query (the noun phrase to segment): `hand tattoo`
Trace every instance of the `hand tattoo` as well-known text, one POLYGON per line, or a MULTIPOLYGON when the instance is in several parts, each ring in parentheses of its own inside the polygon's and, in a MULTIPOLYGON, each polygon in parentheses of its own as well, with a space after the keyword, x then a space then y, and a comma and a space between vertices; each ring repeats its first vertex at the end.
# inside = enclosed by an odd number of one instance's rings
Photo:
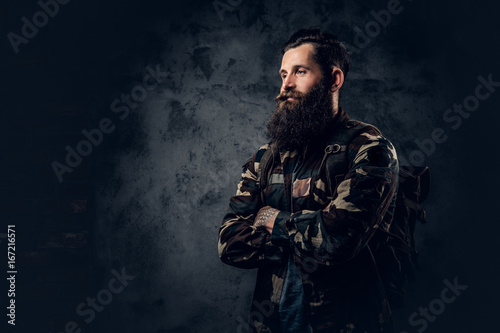
POLYGON ((265 226, 269 219, 273 219, 274 218, 278 215, 279 211, 279 210, 270 207, 266 207, 268 208, 261 209, 257 215, 256 220, 255 218, 254 225, 257 227, 265 226))

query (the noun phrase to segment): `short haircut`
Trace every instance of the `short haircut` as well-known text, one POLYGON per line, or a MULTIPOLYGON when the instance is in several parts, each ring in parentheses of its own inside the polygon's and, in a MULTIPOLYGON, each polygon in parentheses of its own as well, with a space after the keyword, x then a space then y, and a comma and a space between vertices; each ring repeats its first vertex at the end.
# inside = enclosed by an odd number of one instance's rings
POLYGON ((312 44, 314 48, 314 52, 313 56, 315 61, 320 65, 323 75, 326 79, 334 66, 339 67, 342 71, 345 78, 349 70, 350 56, 346 47, 335 35, 328 33, 324 33, 319 29, 302 29, 293 34, 282 49, 282 55, 289 50, 308 43, 312 44))

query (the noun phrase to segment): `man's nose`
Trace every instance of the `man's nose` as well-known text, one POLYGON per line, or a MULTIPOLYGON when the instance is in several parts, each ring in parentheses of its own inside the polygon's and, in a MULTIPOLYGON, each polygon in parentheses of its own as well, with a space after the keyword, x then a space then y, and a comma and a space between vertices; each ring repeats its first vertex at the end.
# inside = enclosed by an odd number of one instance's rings
POLYGON ((289 75, 283 79, 281 88, 281 92, 285 91, 292 90, 296 87, 295 85, 295 81, 292 75, 289 75))

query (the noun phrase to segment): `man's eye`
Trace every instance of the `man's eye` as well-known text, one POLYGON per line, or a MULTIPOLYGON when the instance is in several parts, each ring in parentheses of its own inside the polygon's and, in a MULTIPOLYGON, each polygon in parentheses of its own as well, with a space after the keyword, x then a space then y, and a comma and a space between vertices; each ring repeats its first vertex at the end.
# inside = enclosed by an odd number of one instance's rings
POLYGON ((298 69, 297 74, 304 74, 307 72, 304 70, 299 70, 298 69))

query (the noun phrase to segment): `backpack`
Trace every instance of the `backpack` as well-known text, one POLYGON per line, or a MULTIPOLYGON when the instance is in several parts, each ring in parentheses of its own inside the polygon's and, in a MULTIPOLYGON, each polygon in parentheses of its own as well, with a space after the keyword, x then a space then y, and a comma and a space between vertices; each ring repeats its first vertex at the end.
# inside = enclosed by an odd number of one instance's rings
MULTIPOLYGON (((398 187, 393 219, 388 231, 378 227, 368 244, 374 257, 380 277, 390 304, 393 309, 404 307, 406 282, 415 280, 414 267, 419 268, 417 260, 418 253, 415 249, 415 241, 414 234, 417 221, 426 222, 426 212, 420 205, 428 195, 430 188, 430 171, 428 167, 400 166, 398 187)), ((369 128, 373 128, 379 133, 378 129, 372 125, 354 120, 347 120, 335 129, 335 133, 328 139, 323 160, 322 167, 326 168, 328 193, 332 195, 334 188, 330 188, 332 182, 336 186, 342 181, 348 171, 348 163, 347 148, 351 141, 369 128), (329 178, 333 175, 334 179, 329 178)), ((269 180, 272 167, 270 161, 274 159, 275 149, 273 145, 269 145, 268 149, 262 155, 257 171, 257 179, 262 195, 269 180)))

